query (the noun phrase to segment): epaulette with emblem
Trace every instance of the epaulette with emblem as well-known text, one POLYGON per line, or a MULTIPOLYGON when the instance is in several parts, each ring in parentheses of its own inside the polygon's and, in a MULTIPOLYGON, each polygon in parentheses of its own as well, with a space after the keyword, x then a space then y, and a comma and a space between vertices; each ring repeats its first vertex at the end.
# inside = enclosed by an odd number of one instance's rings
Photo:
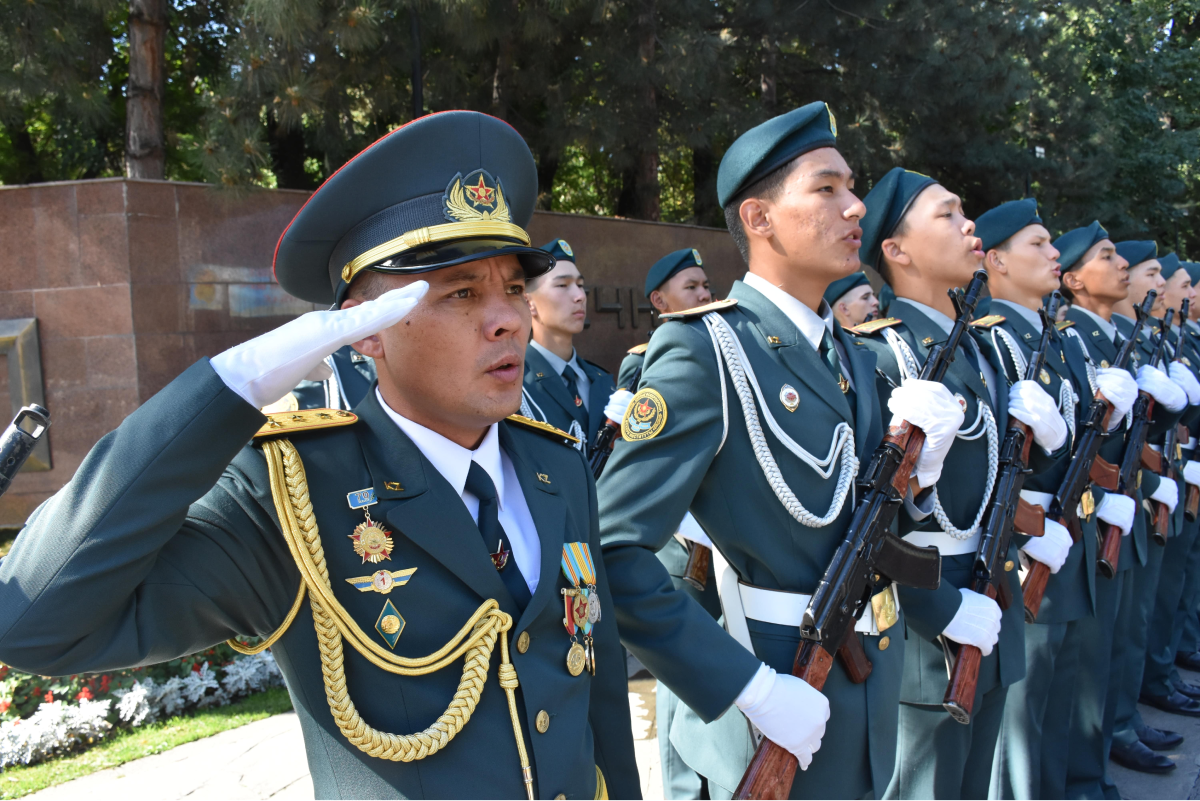
POLYGON ((739 303, 736 299, 727 298, 687 310, 662 314, 660 319, 665 321, 672 320, 685 320, 702 316, 710 312, 721 312, 734 307, 739 303))
POLYGON ((552 438, 560 438, 565 442, 578 443, 579 439, 549 424, 545 423, 517 414, 512 414, 505 419, 508 421, 539 432, 552 438))
POLYGON ((987 329, 995 326, 1005 321, 1007 317, 1000 315, 988 315, 973 321, 971 325, 976 328, 987 329))
POLYGON ((1069 328, 1075 325, 1075 322, 1070 320, 1065 320, 1057 323, 1056 326, 1057 330, 1064 331, 1069 328))
POLYGON ((900 318, 888 317, 865 322, 853 327, 845 329, 848 333, 855 335, 867 335, 899 324, 903 321, 900 318))
POLYGON ((268 420, 253 437, 256 439, 284 435, 291 435, 298 432, 337 427, 349 425, 358 421, 357 415, 348 411, 316 408, 312 409, 268 413, 268 420))
POLYGON ((631 348, 627 350, 627 354, 632 355, 641 355, 645 353, 648 348, 648 343, 642 343, 631 348))

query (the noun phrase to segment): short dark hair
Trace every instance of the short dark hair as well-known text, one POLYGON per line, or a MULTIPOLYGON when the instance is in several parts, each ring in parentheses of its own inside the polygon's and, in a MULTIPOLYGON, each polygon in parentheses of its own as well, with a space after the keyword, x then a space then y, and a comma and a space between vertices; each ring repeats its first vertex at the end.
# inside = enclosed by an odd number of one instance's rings
POLYGON ((366 269, 359 273, 352 281, 346 292, 346 298, 362 301, 368 301, 375 300, 391 288, 385 278, 387 274, 366 269))
POLYGON ((744 260, 749 264, 749 248, 748 239, 740 217, 740 206, 746 200, 753 197, 768 200, 775 200, 799 158, 799 155, 766 175, 737 194, 724 208, 724 214, 728 230, 744 260))

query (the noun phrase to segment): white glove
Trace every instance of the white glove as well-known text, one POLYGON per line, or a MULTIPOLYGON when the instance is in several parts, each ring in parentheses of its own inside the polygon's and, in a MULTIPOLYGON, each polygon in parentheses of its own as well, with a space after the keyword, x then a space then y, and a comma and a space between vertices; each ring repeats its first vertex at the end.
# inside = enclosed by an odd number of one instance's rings
POLYGON ((1132 376, 1127 370, 1109 367, 1096 370, 1098 390, 1113 407, 1113 411, 1110 417, 1109 431, 1114 430, 1121 425, 1122 419, 1126 416, 1136 400, 1138 392, 1138 387, 1132 376))
POLYGON ((962 601, 958 610, 943 632, 944 637, 959 643, 978 647, 984 656, 989 655, 997 642, 1001 628, 1002 613, 996 601, 986 596, 965 588, 960 588, 962 601))
POLYGON ((1010 388, 1008 411, 1011 416, 1024 423, 1032 429, 1034 441, 1048 453, 1055 451, 1065 443, 1068 432, 1067 426, 1055 402, 1036 382, 1028 380, 1016 381, 1010 388))
POLYGON ((1096 512, 1098 518, 1108 524, 1118 526, 1121 530, 1123 536, 1128 536, 1131 531, 1137 509, 1137 504, 1131 497, 1115 492, 1107 492, 1099 505, 1096 512))
POLYGON ((275 401, 290 391, 302 380, 323 380, 331 374, 323 360, 338 349, 395 325, 415 307, 428 288, 427 281, 418 281, 405 287, 386 292, 378 298, 347 309, 309 312, 275 329, 225 351, 212 358, 210 364, 228 387, 252 405, 259 408, 275 401))
POLYGON ((1025 554, 1049 567, 1052 574, 1056 574, 1065 562, 1073 542, 1070 534, 1066 528, 1054 520, 1046 519, 1044 523, 1044 536, 1031 538, 1029 542, 1021 549, 1025 554))
POLYGON ((904 419, 924 432, 926 439, 914 471, 920 487, 925 488, 935 485, 941 474, 943 462, 964 420, 964 411, 950 391, 941 383, 909 378, 904 380, 902 386, 893 389, 887 405, 893 415, 890 425, 895 427, 904 419))
POLYGON ((1200 486, 1200 462, 1188 460, 1184 465, 1183 470, 1183 476, 1186 483, 1195 486, 1200 486))
POLYGON ((1137 382, 1139 389, 1146 392, 1153 397, 1156 401, 1170 412, 1176 412, 1182 410, 1187 404, 1187 396, 1183 389, 1173 381, 1161 370, 1151 365, 1142 365, 1137 372, 1137 382))
POLYGON ((686 513, 677 530, 678 535, 685 539, 708 548, 712 549, 714 546, 711 540, 703 529, 695 519, 690 512, 686 513))
MULTIPOLYGON (((1178 486, 1175 481, 1164 479, 1159 482, 1159 487, 1148 497, 1152 500, 1163 504, 1167 507, 1169 512, 1173 514, 1178 502, 1178 486)), ((1168 457, 1163 455, 1164 459, 1168 457)))
POLYGON ((604 413, 607 419, 619 424, 623 422, 628 407, 634 396, 632 392, 624 389, 617 389, 610 396, 604 409, 604 413))
POLYGON ((830 713, 829 700, 819 691, 795 676, 778 674, 764 663, 734 702, 752 723, 769 739, 790 752, 796 757, 802 770, 806 770, 811 763, 813 755, 820 747, 830 713))
POLYGON ((1200 382, 1190 370, 1180 362, 1172 361, 1168 368, 1169 377, 1186 392, 1189 405, 1200 405, 1200 382))

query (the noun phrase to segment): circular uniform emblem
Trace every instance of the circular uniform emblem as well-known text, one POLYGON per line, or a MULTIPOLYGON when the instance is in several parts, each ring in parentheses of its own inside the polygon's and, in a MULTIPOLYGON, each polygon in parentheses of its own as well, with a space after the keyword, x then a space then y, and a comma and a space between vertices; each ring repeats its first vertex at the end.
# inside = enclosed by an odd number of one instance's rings
POLYGON ((584 670, 586 659, 584 648, 578 643, 574 642, 569 649, 566 661, 568 671, 571 676, 579 676, 584 670))
POLYGON ((780 391, 780 401, 789 412, 794 412, 798 406, 800 401, 800 397, 796 389, 789 384, 784 384, 780 391))
POLYGON ((558 243, 559 248, 567 255, 573 257, 573 251, 570 245, 564 240, 560 239, 558 243))
POLYGON ((587 599, 586 600, 581 593, 572 597, 571 602, 571 612, 574 624, 578 628, 583 628, 588 619, 589 609, 589 605, 587 599))
POLYGON ((702 266, 703 264, 700 254, 698 250, 693 248, 692 250, 692 254, 694 261, 697 266, 702 266))
POLYGON ((588 622, 594 625, 601 619, 601 609, 597 591, 593 590, 589 592, 587 603, 587 616, 588 622))
POLYGON ((955 393, 954 397, 960 406, 964 413, 967 411, 968 405, 966 400, 964 396, 958 393, 955 393))
POLYGON ((399 618, 394 615, 385 615, 380 621, 379 625, 381 630, 386 634, 391 635, 398 632, 400 628, 400 623, 399 618))
POLYGON ((640 389, 630 403, 623 420, 621 433, 623 438, 628 441, 648 440, 656 436, 664 428, 667 418, 667 407, 663 398, 657 391, 649 388, 640 389))
POLYGON ((1040 372, 1039 377, 1043 384, 1049 385, 1051 382, 1051 377, 1048 371, 1043 367, 1040 372))
POLYGON ((372 579, 372 588, 376 591, 386 594, 393 588, 395 581, 390 571, 382 570, 373 574, 372 579))

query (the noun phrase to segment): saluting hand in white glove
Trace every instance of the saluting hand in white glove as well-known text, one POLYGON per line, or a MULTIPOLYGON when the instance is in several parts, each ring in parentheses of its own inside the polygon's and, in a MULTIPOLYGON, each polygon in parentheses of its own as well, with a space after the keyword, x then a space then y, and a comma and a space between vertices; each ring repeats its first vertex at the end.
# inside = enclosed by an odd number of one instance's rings
POLYGON ((897 426, 902 419, 921 429, 925 435, 925 443, 914 470, 914 475, 922 489, 934 485, 940 477, 944 460, 964 420, 964 410, 951 392, 942 383, 910 378, 904 380, 900 387, 893 389, 888 401, 888 408, 894 414, 889 426, 897 426))
POLYGON ((210 364, 227 386, 253 406, 260 408, 281 398, 304 379, 321 380, 329 376, 329 371, 323 360, 340 348, 373 335, 396 324, 415 307, 428 288, 428 282, 419 281, 385 293, 378 298, 347 309, 309 312, 275 329, 225 351, 212 358, 210 364))
POLYGON ((1043 389, 1036 382, 1028 380, 1016 381, 1010 388, 1008 411, 1011 416, 1024 423, 1032 429, 1034 441, 1048 453, 1055 451, 1065 443, 1068 433, 1067 425, 1060 412, 1057 405, 1043 389))
POLYGON ((811 763, 813 755, 820 747, 830 713, 829 701, 823 694, 801 679, 791 675, 777 674, 775 670, 763 664, 735 701, 736 705, 768 739, 795 755, 802 770, 806 770, 811 763))

